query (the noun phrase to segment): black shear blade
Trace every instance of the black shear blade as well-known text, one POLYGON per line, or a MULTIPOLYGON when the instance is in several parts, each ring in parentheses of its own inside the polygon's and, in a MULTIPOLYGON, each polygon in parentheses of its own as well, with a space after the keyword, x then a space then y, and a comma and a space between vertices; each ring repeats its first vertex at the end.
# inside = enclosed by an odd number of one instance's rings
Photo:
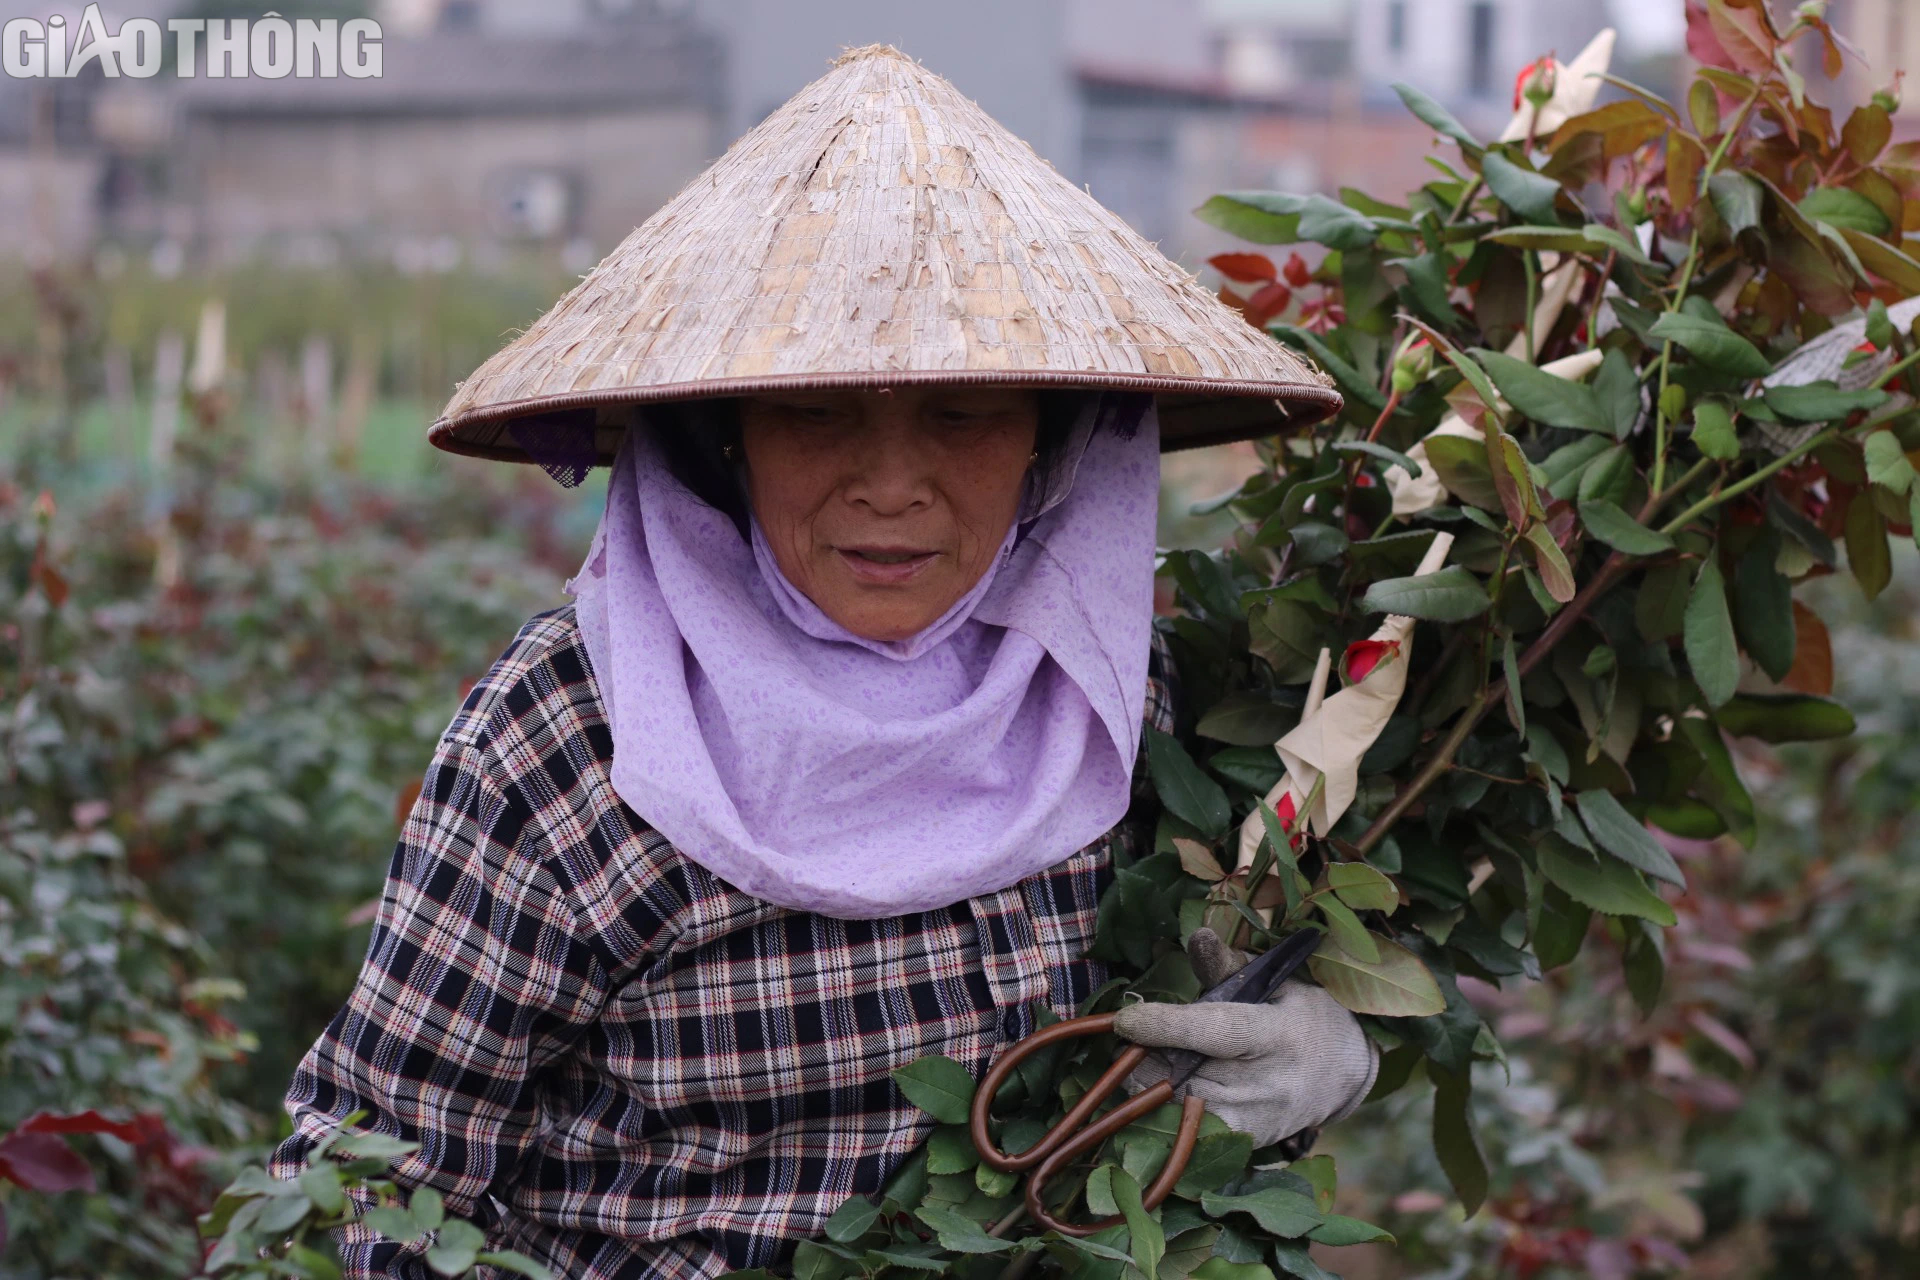
MULTIPOLYGON (((1307 928, 1289 936, 1202 995, 1196 1003, 1224 1002, 1264 1004, 1313 952, 1324 935, 1317 929, 1307 928)), ((1186 1050, 1165 1050, 1171 1070, 1168 1083, 1177 1090, 1188 1082, 1205 1060, 1204 1055, 1186 1050)))

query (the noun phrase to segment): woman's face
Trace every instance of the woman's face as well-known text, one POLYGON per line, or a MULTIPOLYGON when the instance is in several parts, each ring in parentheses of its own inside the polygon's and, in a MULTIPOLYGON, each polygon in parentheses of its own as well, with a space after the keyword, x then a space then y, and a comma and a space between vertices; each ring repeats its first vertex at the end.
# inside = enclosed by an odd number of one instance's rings
POLYGON ((899 388, 880 391, 797 393, 752 397, 742 401, 741 424, 749 503, 779 567, 788 580, 834 621, 860 637, 884 642, 909 638, 936 620, 982 578, 1016 517, 1036 438, 1039 402, 1034 392, 1016 389, 899 388))

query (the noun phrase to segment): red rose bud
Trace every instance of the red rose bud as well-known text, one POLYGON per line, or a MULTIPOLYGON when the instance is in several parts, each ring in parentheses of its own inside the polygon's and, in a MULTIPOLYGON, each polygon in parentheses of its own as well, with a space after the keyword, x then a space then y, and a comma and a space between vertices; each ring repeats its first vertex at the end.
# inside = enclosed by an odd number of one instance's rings
POLYGON ((1297 810, 1291 792, 1283 795, 1274 808, 1276 816, 1282 829, 1289 833, 1288 847, 1298 849, 1304 834, 1294 830, 1297 816, 1297 810))
POLYGON ((1551 99, 1555 88, 1556 67, 1553 57, 1549 53, 1522 68, 1515 80, 1513 95, 1513 109, 1518 110, 1523 100, 1530 102, 1538 109, 1551 99))
POLYGON ((1297 253, 1291 253, 1284 265, 1283 274, 1286 282, 1296 288, 1303 287, 1311 281, 1312 272, 1302 257, 1297 253))
POLYGON ((1394 391, 1403 395, 1410 392, 1427 378, 1433 367, 1433 351, 1424 337, 1415 337, 1403 343, 1394 359, 1391 375, 1391 386, 1394 391))
POLYGON ((1369 640, 1356 641, 1348 647, 1343 656, 1343 667, 1346 682, 1351 684, 1360 682, 1383 663, 1399 656, 1400 641, 1369 640))
POLYGON ((1902 83, 1904 70, 1895 70, 1892 82, 1888 87, 1874 92, 1871 96, 1871 103, 1891 115, 1897 113, 1900 108, 1902 97, 1902 83))

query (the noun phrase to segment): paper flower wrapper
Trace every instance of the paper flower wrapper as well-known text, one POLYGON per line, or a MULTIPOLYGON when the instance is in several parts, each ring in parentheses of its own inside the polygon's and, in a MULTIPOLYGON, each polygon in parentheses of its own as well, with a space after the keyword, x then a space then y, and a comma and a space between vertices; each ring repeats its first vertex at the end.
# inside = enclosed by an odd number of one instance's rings
MULTIPOLYGON (((1323 697, 1331 656, 1323 649, 1300 723, 1275 745, 1288 773, 1264 798, 1284 822, 1296 829, 1303 821, 1324 838, 1358 795, 1358 765, 1397 707, 1405 691, 1415 619, 1393 614, 1367 639, 1349 646, 1341 661, 1344 688, 1330 697, 1323 697), (1318 794, 1314 795, 1314 782, 1324 779, 1318 794)), ((1240 832, 1238 866, 1249 867, 1266 830, 1257 809, 1243 824, 1240 832)), ((1442 531, 1436 535, 1413 576, 1432 574, 1444 564, 1454 538, 1442 531)))

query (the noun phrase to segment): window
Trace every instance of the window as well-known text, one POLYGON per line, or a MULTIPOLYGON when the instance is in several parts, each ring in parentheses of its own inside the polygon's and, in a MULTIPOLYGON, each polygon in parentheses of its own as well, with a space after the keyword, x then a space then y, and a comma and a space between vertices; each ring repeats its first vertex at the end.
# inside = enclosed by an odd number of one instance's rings
POLYGON ((1387 32, 1386 41, 1388 49, 1396 58, 1404 52, 1406 41, 1406 20, 1407 16, 1405 0, 1391 0, 1387 8, 1387 32))
POLYGON ((1491 95, 1494 90, 1494 30, 1495 6, 1487 0, 1478 0, 1469 7, 1469 32, 1467 90, 1472 96, 1483 97, 1491 95))

